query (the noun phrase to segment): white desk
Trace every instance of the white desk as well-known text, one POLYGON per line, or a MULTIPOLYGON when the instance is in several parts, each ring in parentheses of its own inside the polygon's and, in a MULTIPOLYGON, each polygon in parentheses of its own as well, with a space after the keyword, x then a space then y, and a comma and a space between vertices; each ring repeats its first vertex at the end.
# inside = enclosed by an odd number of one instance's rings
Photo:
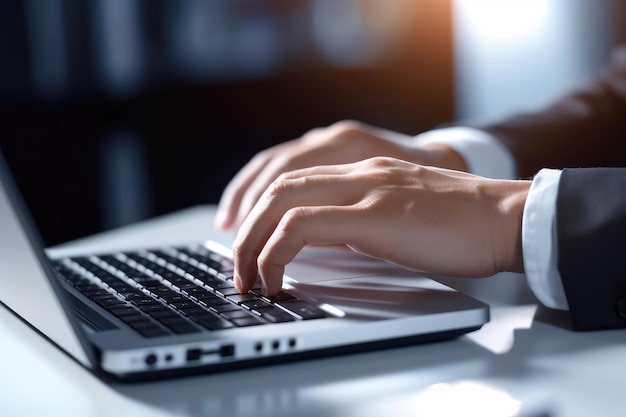
MULTIPOLYGON (((121 416, 326 416, 478 416, 623 417, 626 412, 626 334, 625 330, 579 333, 567 330, 568 316, 538 308, 521 275, 502 274, 483 280, 444 280, 448 284, 487 302, 492 306, 492 321, 480 330, 453 341, 283 364, 238 371, 140 384, 106 384, 82 368, 6 310, 0 307, 0 416, 121 416)), ((195 241, 211 238, 229 244, 233 236, 218 234, 212 230, 213 207, 197 207, 72 243, 87 248, 105 248, 123 241, 130 244, 195 241)))

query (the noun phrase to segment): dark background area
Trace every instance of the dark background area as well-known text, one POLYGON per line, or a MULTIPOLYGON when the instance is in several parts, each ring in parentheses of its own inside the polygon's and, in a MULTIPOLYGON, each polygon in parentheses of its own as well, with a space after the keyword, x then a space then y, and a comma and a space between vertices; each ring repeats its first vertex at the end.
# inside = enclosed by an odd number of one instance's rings
POLYGON ((450 1, 437 0, 406 1, 257 1, 249 0, 203 1, 50 0, 0 3, 0 144, 48 246, 57 243, 196 204, 216 203, 227 181, 251 156, 270 145, 300 136, 307 130, 349 118, 408 133, 415 134, 453 118, 453 63, 450 1))

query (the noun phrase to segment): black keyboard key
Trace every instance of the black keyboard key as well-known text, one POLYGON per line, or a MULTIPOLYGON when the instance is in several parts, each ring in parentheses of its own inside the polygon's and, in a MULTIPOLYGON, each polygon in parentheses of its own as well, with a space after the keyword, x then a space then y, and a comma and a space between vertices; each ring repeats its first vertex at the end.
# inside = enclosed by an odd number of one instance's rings
POLYGON ((117 305, 122 305, 126 304, 126 302, 116 297, 111 295, 112 296, 105 296, 92 299, 98 304, 103 307, 107 307, 117 305))
POLYGON ((232 323, 226 320, 219 317, 214 316, 212 317, 207 316, 197 319, 198 323, 209 330, 220 330, 229 329, 235 327, 232 323))
POLYGON ((149 289, 149 292, 153 295, 165 300, 168 301, 172 298, 170 297, 176 297, 180 295, 179 293, 175 291, 170 288, 163 286, 155 288, 149 289))
POLYGON ((239 310, 228 311, 222 312, 221 315, 225 318, 230 320, 238 318, 251 317, 250 313, 247 312, 241 309, 237 309, 239 310))
POLYGON ((113 285, 110 285, 114 290, 121 294, 126 294, 130 295, 134 293, 135 294, 139 293, 141 291, 136 288, 130 285, 120 281, 120 282, 113 285))
POLYGON ((271 306, 270 305, 270 304, 260 299, 253 299, 255 300, 244 301, 240 303, 242 306, 252 311, 255 311, 260 309, 264 309, 271 306))
POLYGON ((199 300, 199 305, 200 304, 207 307, 212 307, 227 304, 232 304, 223 298, 218 296, 214 296, 212 297, 208 297, 201 300, 199 300))
POLYGON ((194 287, 196 288, 192 288, 185 290, 186 293, 191 296, 197 299, 201 299, 213 297, 215 295, 214 294, 207 290, 201 287, 194 287))
POLYGON ((280 291, 280 292, 273 296, 269 297, 262 297, 273 303, 279 303, 288 301, 297 300, 297 298, 288 293, 284 292, 285 291, 280 291))
POLYGON ((105 274, 98 274, 97 277, 103 282, 113 288, 119 284, 123 284, 123 281, 122 281, 117 277, 111 274, 107 273, 105 274))
POLYGON ((88 298, 92 299, 100 297, 101 296, 108 295, 112 294, 107 290, 100 287, 99 287, 97 289, 93 289, 85 291, 82 291, 88 298))
POLYGON ((214 290, 224 289, 229 288, 234 288, 234 284, 221 278, 217 277, 215 277, 215 278, 209 286, 214 290))
POLYGON ((158 321, 163 324, 175 332, 179 334, 193 333, 200 332, 200 329, 185 319, 181 317, 175 318, 165 318, 158 321))
POLYGON ((195 305, 188 307, 178 309, 187 316, 192 318, 208 313, 208 311, 196 305, 195 305))
POLYGON ((121 305, 111 306, 106 309, 117 317, 122 317, 132 315, 139 315, 138 311, 134 308, 126 304, 127 305, 121 305))
POLYGON ((205 275, 207 276, 197 277, 197 279, 212 290, 214 291, 219 286, 224 284, 223 280, 212 275, 205 275))
POLYGON ((174 272, 170 271, 163 274, 163 278, 165 279, 173 285, 179 288, 192 288, 197 286, 196 284, 192 283, 189 279, 185 278, 174 272))
POLYGON ((129 322, 128 325, 137 331, 144 336, 149 337, 155 337, 168 335, 170 334, 168 331, 154 323, 146 319, 142 321, 129 322))
POLYGON ((188 299, 186 299, 182 301, 173 302, 172 305, 178 309, 183 310, 181 309, 197 307, 197 304, 192 301, 188 299))
POLYGON ((259 299, 255 296, 251 294, 247 293, 235 293, 237 294, 228 295, 227 298, 232 301, 238 303, 240 303, 248 301, 255 301, 259 299))
POLYGON ((260 314, 262 318, 272 323, 280 323, 293 321, 296 319, 291 315, 284 311, 272 306, 262 309, 254 310, 259 314, 260 314))
POLYGON ((149 314, 152 312, 168 310, 170 309, 165 305, 158 303, 151 303, 149 304, 144 304, 139 306, 140 310, 149 314))
POLYGON ((168 308, 163 310, 153 311, 148 312, 149 315, 158 321, 159 321, 163 319, 174 318, 179 318, 180 316, 179 314, 168 308))
POLYGON ((160 297, 169 303, 174 303, 188 300, 188 299, 185 295, 172 291, 172 293, 168 295, 163 295, 160 297))
POLYGON ((148 288, 152 287, 155 288, 162 287, 163 283, 159 280, 153 277, 145 276, 140 276, 132 275, 134 276, 129 276, 129 278, 138 284, 144 287, 148 288))
POLYGON ((317 307, 313 305, 300 300, 295 301, 283 302, 276 304, 280 307, 288 311, 293 314, 298 318, 302 320, 324 318, 326 315, 322 310, 317 307))
POLYGON ((245 327, 263 324, 261 320, 257 318, 252 316, 248 316, 248 317, 237 318, 232 320, 232 321, 236 326, 241 327, 245 327))
POLYGON ((142 294, 143 295, 133 296, 128 298, 129 301, 138 306, 154 304, 160 304, 158 301, 148 295, 142 294))
POLYGON ((210 307, 210 310, 213 311, 217 313, 221 313, 231 311, 239 311, 244 312, 243 309, 239 306, 235 304, 228 302, 224 303, 226 304, 215 305, 210 307))
POLYGON ((240 293, 233 285, 229 283, 224 283, 227 284, 216 289, 216 293, 225 297, 233 295, 240 294, 240 293))

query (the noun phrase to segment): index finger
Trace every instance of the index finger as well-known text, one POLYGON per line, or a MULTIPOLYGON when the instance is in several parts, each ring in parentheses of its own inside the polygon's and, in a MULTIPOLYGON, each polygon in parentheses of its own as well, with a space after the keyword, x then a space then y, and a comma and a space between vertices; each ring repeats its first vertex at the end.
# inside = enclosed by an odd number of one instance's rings
POLYGON ((361 234, 363 230, 367 230, 367 220, 355 214, 355 206, 316 206, 314 207, 298 207, 289 210, 282 219, 264 246, 257 259, 258 272, 261 277, 264 294, 268 296, 274 295, 281 290, 283 277, 286 265, 290 263, 306 245, 322 245, 326 246, 343 245, 353 248, 362 238, 361 234))

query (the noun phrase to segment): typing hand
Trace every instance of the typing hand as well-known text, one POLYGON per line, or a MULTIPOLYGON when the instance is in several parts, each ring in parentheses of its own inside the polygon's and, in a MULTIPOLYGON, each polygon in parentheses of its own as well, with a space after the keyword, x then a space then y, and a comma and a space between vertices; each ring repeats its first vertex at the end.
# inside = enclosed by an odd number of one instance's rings
POLYGON ((220 230, 238 228, 267 187, 282 173, 314 166, 350 163, 377 156, 386 156, 426 165, 440 166, 457 169, 465 169, 463 160, 449 148, 435 145, 419 148, 410 145, 410 136, 351 121, 342 121, 326 128, 314 129, 300 138, 280 144, 260 152, 237 174, 227 186, 219 203, 215 226, 220 230))
POLYGON ((348 164, 311 167, 282 174, 266 189, 241 226, 234 243, 235 283, 239 291, 247 291, 254 283, 258 272, 261 276, 265 295, 273 295, 280 290, 285 267, 305 245, 344 245, 353 251, 394 263, 414 270, 446 275, 472 277, 489 276, 499 271, 522 271, 521 234, 522 212, 531 182, 492 180, 457 171, 422 166, 396 159, 379 157, 348 164))

